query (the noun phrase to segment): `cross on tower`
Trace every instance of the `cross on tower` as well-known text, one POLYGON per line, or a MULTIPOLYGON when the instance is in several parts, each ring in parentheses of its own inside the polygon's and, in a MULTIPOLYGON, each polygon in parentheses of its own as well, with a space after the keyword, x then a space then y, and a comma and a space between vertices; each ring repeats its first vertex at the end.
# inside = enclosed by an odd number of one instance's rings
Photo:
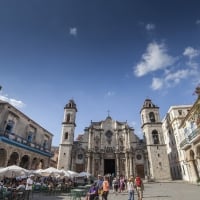
POLYGON ((108 112, 108 116, 110 116, 110 110, 106 111, 108 112))

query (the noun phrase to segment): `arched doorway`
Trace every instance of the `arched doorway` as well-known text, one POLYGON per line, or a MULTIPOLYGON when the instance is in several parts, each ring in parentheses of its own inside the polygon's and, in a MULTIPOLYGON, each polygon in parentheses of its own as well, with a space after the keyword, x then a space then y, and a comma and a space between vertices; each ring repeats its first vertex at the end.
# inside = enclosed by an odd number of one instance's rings
POLYGON ((44 169, 44 161, 45 160, 41 159, 38 166, 38 169, 44 169))
POLYGON ((195 155, 193 150, 190 150, 190 160, 192 163, 192 167, 194 171, 193 175, 194 173, 194 177, 195 175, 194 180, 195 178, 195 176, 197 180, 199 176, 198 173, 197 164, 195 159, 195 155))
POLYGON ((17 152, 13 152, 10 156, 10 158, 9 158, 7 166, 13 165, 17 165, 18 163, 19 158, 19 154, 17 152))
POLYGON ((6 160, 7 154, 6 150, 2 148, 1 150, 0 148, 0 159, 1 157, 0 162, 0 167, 5 167, 6 163, 5 164, 6 160))
POLYGON ((22 167, 26 169, 28 169, 29 165, 29 160, 30 160, 28 155, 24 155, 21 160, 20 165, 20 167, 22 167))
POLYGON ((109 174, 113 175, 114 174, 115 175, 116 174, 115 171, 115 159, 104 159, 104 174, 109 174))
POLYGON ((36 157, 34 157, 31 164, 31 169, 36 170, 34 169, 38 169, 38 168, 39 163, 38 165, 39 161, 36 157))

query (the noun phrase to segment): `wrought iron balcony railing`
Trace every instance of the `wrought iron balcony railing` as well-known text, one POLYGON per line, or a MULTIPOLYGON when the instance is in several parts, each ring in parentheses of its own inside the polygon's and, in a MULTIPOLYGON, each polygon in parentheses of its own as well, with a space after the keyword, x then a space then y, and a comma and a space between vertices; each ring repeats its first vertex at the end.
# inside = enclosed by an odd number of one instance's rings
POLYGON ((13 144, 14 143, 22 144, 28 147, 33 147, 31 148, 36 149, 43 152, 51 154, 51 151, 49 147, 44 146, 44 145, 33 142, 31 142, 27 139, 20 136, 14 133, 11 133, 6 131, 0 130, 0 137, 3 137, 9 140, 11 144, 13 140, 13 144))

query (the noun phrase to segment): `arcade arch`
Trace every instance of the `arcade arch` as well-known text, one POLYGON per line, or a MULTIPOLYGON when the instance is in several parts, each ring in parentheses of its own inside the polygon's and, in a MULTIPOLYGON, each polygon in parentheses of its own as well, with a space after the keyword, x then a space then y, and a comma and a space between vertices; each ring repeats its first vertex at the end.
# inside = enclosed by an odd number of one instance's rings
POLYGON ((1 157, 0 162, 0 167, 4 167, 6 165, 7 151, 5 149, 1 148, 0 151, 0 159, 1 157))

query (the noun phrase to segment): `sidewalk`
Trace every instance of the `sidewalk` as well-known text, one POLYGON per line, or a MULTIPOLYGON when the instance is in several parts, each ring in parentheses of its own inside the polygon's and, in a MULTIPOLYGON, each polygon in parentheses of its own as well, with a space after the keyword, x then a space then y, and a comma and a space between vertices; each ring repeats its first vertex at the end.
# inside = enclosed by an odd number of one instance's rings
MULTIPOLYGON (((145 183, 144 185, 145 189, 144 191, 143 200, 194 200, 199 200, 200 198, 200 186, 190 184, 182 182, 167 182, 163 183, 145 183)), ((70 197, 63 193, 64 194, 55 195, 41 194, 37 193, 33 195, 33 200, 70 200, 70 197)), ((127 192, 126 192, 115 194, 111 190, 108 197, 108 200, 128 200, 128 196, 127 192)), ((135 193, 135 200, 137 200, 137 196, 135 193)), ((82 197, 81 200, 84 200, 84 197, 82 197)))

